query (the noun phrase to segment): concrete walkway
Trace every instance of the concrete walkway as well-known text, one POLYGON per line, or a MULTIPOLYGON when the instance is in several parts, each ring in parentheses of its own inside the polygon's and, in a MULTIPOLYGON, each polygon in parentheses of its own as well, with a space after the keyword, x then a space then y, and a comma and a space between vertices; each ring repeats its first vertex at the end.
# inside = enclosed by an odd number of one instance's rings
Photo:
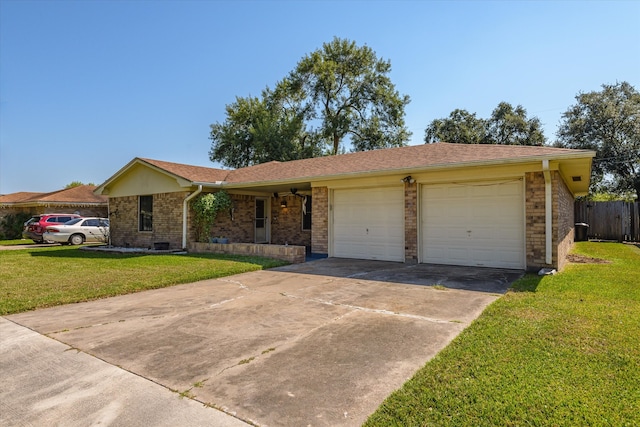
POLYGON ((201 426, 246 427, 247 424, 216 409, 206 407, 199 402, 186 398, 179 398, 177 394, 160 385, 66 345, 0 317, 0 375, 2 382, 0 389, 0 426, 86 426, 93 425, 116 426, 201 426))
POLYGON ((282 426, 359 426, 391 392, 399 387, 464 329, 522 273, 517 271, 332 259, 317 261, 100 300, 8 316, 1 324, 2 342, 0 373, 8 380, 0 393, 2 425, 47 424, 84 425, 100 422, 107 425, 240 425, 238 419, 257 425, 282 426), (194 399, 180 399, 173 389, 194 399), (41 336, 16 325, 22 325, 47 336, 41 336), (172 417, 188 417, 188 424, 172 417))

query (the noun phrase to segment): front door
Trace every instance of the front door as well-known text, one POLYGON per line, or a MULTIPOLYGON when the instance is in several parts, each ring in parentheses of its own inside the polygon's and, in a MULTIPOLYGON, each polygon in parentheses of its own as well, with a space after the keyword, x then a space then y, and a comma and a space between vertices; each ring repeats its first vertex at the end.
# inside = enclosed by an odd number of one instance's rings
POLYGON ((268 219, 267 215, 268 207, 267 199, 263 198, 256 198, 255 203, 255 243, 268 243, 268 219))

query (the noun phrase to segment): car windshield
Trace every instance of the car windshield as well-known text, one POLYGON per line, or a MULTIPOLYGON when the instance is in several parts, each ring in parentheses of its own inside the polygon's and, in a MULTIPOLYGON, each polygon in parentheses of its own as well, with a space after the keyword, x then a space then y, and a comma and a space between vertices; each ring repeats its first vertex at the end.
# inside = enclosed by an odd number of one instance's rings
POLYGON ((64 223, 66 225, 74 225, 84 219, 82 218, 76 218, 74 219, 73 219, 64 223))

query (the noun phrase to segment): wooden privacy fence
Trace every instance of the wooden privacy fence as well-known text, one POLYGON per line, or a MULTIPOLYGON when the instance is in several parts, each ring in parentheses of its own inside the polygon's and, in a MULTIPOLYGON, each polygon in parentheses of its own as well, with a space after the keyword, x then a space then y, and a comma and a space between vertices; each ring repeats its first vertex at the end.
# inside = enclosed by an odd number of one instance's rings
POLYGON ((575 223, 585 223, 589 225, 587 233, 588 238, 595 239, 640 242, 640 206, 639 202, 631 202, 615 201, 609 202, 575 201, 575 223))

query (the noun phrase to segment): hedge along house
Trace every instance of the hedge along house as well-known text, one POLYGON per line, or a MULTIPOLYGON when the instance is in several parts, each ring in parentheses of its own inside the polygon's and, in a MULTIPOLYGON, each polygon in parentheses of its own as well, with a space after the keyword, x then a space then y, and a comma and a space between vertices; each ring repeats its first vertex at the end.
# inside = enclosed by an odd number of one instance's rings
POLYGON ((230 211, 219 215, 211 231, 212 236, 225 236, 232 242, 306 246, 309 251, 333 257, 535 270, 543 267, 561 269, 574 239, 574 198, 588 192, 593 151, 522 146, 476 145, 436 143, 285 162, 271 162, 234 170, 224 170, 136 158, 96 189, 96 193, 109 196, 112 243, 117 246, 151 247, 155 241, 168 241, 173 248, 187 248, 196 238, 188 202, 201 193, 225 190, 231 195, 233 206, 230 211))

